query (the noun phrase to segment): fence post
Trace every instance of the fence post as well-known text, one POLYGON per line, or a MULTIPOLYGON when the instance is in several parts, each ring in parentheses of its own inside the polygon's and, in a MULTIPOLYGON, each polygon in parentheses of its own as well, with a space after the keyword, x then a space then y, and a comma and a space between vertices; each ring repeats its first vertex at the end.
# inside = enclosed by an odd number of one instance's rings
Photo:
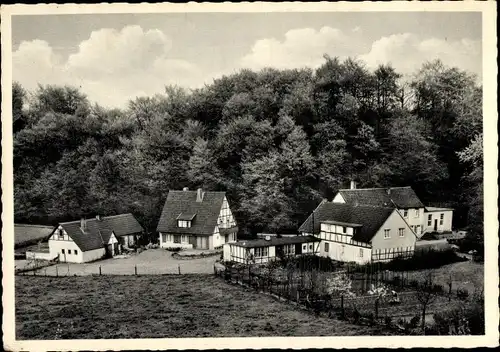
POLYGON ((101 266, 99 266, 99 275, 102 275, 101 266))
POLYGON ((378 310, 379 302, 378 297, 375 301, 375 319, 378 319, 378 310))
POLYGON ((137 274, 137 265, 134 266, 134 272, 136 276, 137 274))
POLYGON ((178 264, 178 273, 180 276, 181 273, 180 264, 178 264))
POLYGON ((56 272, 56 277, 58 277, 58 269, 57 265, 55 266, 56 272))

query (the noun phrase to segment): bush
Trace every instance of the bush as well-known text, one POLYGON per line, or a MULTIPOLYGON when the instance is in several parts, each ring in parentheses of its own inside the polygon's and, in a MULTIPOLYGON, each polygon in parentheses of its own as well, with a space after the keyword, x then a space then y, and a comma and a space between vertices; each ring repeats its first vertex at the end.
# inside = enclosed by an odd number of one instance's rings
POLYGON ((414 329, 418 327, 420 322, 420 315, 416 314, 418 315, 416 315, 410 319, 409 326, 409 328, 414 329))
POLYGON ((484 309, 484 301, 480 298, 478 301, 474 301, 471 305, 458 307, 443 312, 435 313, 434 316, 434 322, 431 328, 436 334, 445 335, 483 335, 485 332, 484 309))
POLYGON ((465 289, 457 289, 457 297, 460 299, 467 299, 469 295, 468 291, 465 289))
POLYGON ((167 247, 169 248, 164 248, 168 251, 176 253, 181 251, 183 249, 180 247, 167 247))
POLYGON ((384 324, 388 327, 390 328, 392 325, 392 317, 388 316, 385 316, 384 320, 384 324))

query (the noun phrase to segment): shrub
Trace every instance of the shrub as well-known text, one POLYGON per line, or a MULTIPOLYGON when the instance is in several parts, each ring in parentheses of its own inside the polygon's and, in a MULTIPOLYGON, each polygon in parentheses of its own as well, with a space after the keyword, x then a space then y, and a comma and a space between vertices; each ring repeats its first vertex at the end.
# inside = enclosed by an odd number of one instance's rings
POLYGON ((438 293, 443 293, 444 291, 444 290, 443 286, 438 284, 434 284, 432 288, 432 291, 438 293))
POLYGON ((443 335, 443 334, 456 335, 466 335, 470 334, 475 335, 483 335, 485 332, 484 309, 484 302, 480 298, 478 301, 474 300, 473 304, 458 307, 434 314, 434 323, 431 328, 435 333, 443 335))
POLYGON ((413 329, 417 328, 420 322, 420 315, 416 314, 418 315, 416 315, 410 319, 409 326, 409 328, 413 329))
POLYGON ((457 289, 457 297, 460 299, 467 299, 469 295, 468 291, 465 289, 457 289))
POLYGON ((387 327, 391 327, 392 325, 392 317, 388 316, 385 316, 384 321, 384 322, 387 327))

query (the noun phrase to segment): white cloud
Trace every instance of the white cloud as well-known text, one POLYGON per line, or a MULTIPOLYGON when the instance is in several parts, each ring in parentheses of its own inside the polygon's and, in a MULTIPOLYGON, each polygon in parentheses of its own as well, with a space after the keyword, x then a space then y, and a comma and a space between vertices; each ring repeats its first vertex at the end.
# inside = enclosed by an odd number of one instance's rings
POLYGON ((421 39, 415 35, 410 33, 403 33, 380 38, 373 43, 369 52, 359 56, 369 67, 374 68, 381 64, 386 64, 391 63, 393 67, 402 73, 408 74, 414 72, 420 68, 424 62, 439 59, 446 65, 452 66, 478 74, 481 78, 481 60, 482 54, 480 41, 475 41, 467 39, 463 39, 458 41, 449 41, 445 39, 433 38, 421 39))
POLYGON ((162 92, 166 84, 182 84, 188 86, 195 86, 203 82, 202 72, 197 66, 189 62, 171 57, 172 42, 164 33, 158 30, 145 31, 139 26, 128 26, 119 31, 112 29, 101 29, 92 32, 87 40, 82 41, 78 46, 77 52, 72 54, 65 60, 57 56, 47 42, 38 40, 22 42, 17 50, 13 52, 13 78, 29 89, 33 89, 38 84, 67 84, 80 87, 90 100, 106 106, 124 107, 128 100, 141 95, 150 95, 162 92))
POLYGON ((272 38, 265 38, 256 41, 248 54, 241 59, 241 66, 256 69, 267 67, 284 68, 309 67, 316 68, 324 62, 323 55, 325 54, 342 59, 350 56, 359 58, 365 62, 369 68, 375 68, 380 64, 390 64, 400 72, 404 74, 414 73, 421 67, 424 62, 439 59, 446 65, 453 66, 475 73, 481 76, 481 42, 465 39, 457 41, 449 41, 445 39, 431 38, 421 38, 411 33, 403 33, 382 37, 372 43, 366 43, 360 27, 356 27, 349 33, 344 33, 337 29, 329 27, 324 27, 317 31, 311 28, 295 29, 287 32, 283 41, 272 38))
POLYGON ((341 31, 337 29, 329 27, 324 27, 317 31, 311 28, 294 29, 287 32, 283 41, 280 41, 274 38, 261 39, 255 42, 250 53, 244 56, 241 61, 241 66, 255 69, 259 69, 270 66, 277 68, 287 68, 316 67, 320 65, 324 62, 323 55, 328 54, 341 57, 353 55, 357 47, 357 38, 347 36, 341 31))

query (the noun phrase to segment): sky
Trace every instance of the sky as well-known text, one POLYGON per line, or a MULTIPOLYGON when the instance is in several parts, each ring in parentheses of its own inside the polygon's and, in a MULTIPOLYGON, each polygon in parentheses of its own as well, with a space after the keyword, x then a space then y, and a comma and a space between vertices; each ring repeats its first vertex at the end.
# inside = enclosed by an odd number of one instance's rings
POLYGON ((411 74, 417 71, 424 62, 440 58, 447 66, 454 66, 482 77, 481 12, 313 12, 301 13, 269 12, 264 13, 166 13, 144 14, 26 15, 12 17, 12 42, 13 80, 20 82, 26 89, 33 90, 40 84, 66 84, 79 87, 92 101, 107 107, 125 108, 128 101, 136 97, 163 93, 165 85, 176 85, 188 88, 198 88, 225 74, 230 74, 244 68, 258 70, 265 67, 274 67, 279 69, 308 67, 315 68, 324 62, 323 55, 342 58, 352 57, 363 60, 370 70, 381 64, 391 64, 400 73, 411 74))

